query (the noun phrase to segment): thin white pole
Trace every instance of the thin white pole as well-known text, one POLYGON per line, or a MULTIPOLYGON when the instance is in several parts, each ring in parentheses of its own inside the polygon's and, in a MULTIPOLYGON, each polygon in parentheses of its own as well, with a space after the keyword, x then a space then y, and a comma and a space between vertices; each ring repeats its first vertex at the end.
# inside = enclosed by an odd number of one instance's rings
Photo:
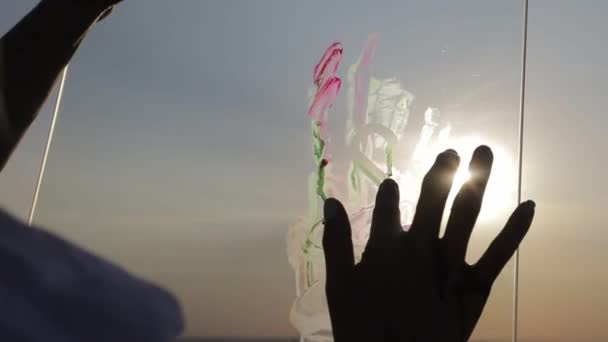
POLYGON ((58 117, 66 79, 67 78, 68 66, 63 69, 62 73, 59 89, 50 126, 47 141, 39 172, 37 183, 32 201, 31 209, 29 214, 28 225, 32 225, 36 209, 43 178, 46 167, 48 156, 54 133, 56 122, 58 117))
MULTIPOLYGON (((519 118, 519 131, 518 154, 518 178, 517 199, 518 205, 522 200, 522 187, 523 165, 524 128, 525 110, 526 73, 527 59, 528 20, 528 0, 524 0, 523 22, 522 35, 522 49, 521 72, 520 97, 519 118)), ((513 320, 512 325, 513 329, 512 336, 512 341, 517 342, 518 338, 518 326, 519 292, 519 263, 520 259, 519 248, 515 253, 514 278, 513 301, 513 320)))

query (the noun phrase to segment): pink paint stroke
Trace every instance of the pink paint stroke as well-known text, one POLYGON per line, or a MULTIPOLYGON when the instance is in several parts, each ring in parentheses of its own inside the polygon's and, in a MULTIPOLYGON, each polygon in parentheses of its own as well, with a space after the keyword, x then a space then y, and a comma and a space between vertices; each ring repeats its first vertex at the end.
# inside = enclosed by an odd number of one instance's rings
POLYGON ((370 76, 370 66, 372 62, 377 45, 378 38, 376 34, 372 34, 368 39, 363 49, 354 77, 355 81, 354 102, 354 119, 357 129, 366 123, 367 107, 368 106, 367 102, 369 90, 370 76))
POLYGON ((327 112, 337 97, 341 86, 341 80, 337 77, 332 77, 327 80, 317 92, 315 97, 309 109, 308 114, 311 118, 317 122, 321 136, 324 138, 327 136, 327 112))
POLYGON ((309 117, 316 122, 319 128, 319 133, 323 139, 327 136, 327 112, 335 100, 339 92, 341 85, 341 80, 336 76, 340 63, 343 51, 341 42, 334 41, 323 54, 320 60, 313 70, 313 81, 317 88, 314 98, 309 108, 308 113, 309 117))
POLYGON ((318 64, 314 67, 313 78, 315 84, 319 89, 323 86, 326 81, 333 77, 335 77, 337 72, 342 55, 343 51, 341 43, 336 41, 331 44, 329 48, 325 51, 320 60, 318 64))

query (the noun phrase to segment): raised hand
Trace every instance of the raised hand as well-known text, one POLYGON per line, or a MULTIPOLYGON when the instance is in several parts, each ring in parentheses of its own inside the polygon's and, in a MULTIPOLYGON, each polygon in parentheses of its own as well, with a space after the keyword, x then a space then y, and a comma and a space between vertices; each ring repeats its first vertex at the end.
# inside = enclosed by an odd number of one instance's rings
POLYGON ((444 342, 468 340, 483 310, 494 281, 518 247, 530 226, 534 215, 535 204, 531 201, 520 204, 511 216, 501 232, 476 264, 470 265, 464 261, 470 236, 481 208, 482 200, 492 167, 493 155, 489 147, 481 146, 476 149, 469 167, 471 178, 462 187, 455 198, 444 236, 439 238, 440 225, 446 203, 460 159, 455 151, 449 150, 439 155, 424 180, 414 219, 409 231, 404 231, 400 222, 398 185, 388 178, 379 187, 371 226, 370 237, 360 263, 355 265, 348 214, 337 199, 328 199, 324 205, 325 227, 323 239, 327 273, 326 291, 335 342, 432 341, 444 342))

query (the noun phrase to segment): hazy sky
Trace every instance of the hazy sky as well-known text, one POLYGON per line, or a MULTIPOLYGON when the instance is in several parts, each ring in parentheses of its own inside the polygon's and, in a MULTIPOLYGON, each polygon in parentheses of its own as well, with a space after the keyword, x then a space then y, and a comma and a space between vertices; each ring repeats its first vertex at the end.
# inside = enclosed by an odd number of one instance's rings
MULTIPOLYGON (((36 222, 87 246, 132 270, 171 288, 184 304, 190 335, 282 336, 295 334, 286 318, 295 293, 292 271, 286 258, 285 235, 289 224, 307 211, 306 178, 310 171, 309 124, 305 112, 312 67, 327 45, 336 38, 345 45, 344 65, 354 62, 367 36, 378 31, 380 39, 373 75, 398 78, 416 97, 411 113, 419 117, 428 105, 443 109, 459 135, 481 134, 500 144, 514 158, 516 152, 522 10, 521 1, 331 1, 195 1, 127 0, 109 19, 93 29, 72 65, 42 193, 36 222)), ((530 1, 529 67, 523 197, 537 200, 537 219, 522 249, 520 296, 520 331, 522 338, 562 341, 608 340, 605 326, 608 303, 606 266, 608 235, 606 231, 608 186, 602 177, 608 165, 601 149, 608 120, 604 111, 608 53, 604 43, 608 25, 604 18, 608 4, 602 1, 530 1)), ((46 107, 0 178, 0 205, 26 218, 51 111, 46 107)), ((495 287, 490 306, 479 327, 478 336, 510 339, 511 269, 507 269, 495 287)), ((31 0, 4 0, 0 8, 0 33, 7 30, 36 3, 31 0)), ((473 238, 475 251, 482 249, 500 227, 498 220, 492 229, 480 229, 473 238)), ((346 108, 339 100, 334 116, 344 115, 346 108)))

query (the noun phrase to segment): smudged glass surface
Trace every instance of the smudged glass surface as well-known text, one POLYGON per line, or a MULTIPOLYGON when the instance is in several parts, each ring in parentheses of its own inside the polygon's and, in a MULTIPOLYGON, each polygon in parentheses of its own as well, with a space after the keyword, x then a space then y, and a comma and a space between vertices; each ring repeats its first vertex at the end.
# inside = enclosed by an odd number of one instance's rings
MULTIPOLYGON (((298 320, 310 320, 311 335, 328 327, 322 288, 323 270, 322 252, 313 255, 312 283, 299 283, 309 272, 301 252, 316 204, 309 200, 310 174, 317 171, 312 146, 309 89, 314 86, 314 68, 327 47, 337 39, 343 46, 342 61, 336 74, 343 84, 327 116, 329 164, 327 178, 338 196, 353 199, 359 248, 366 240, 367 209, 374 194, 373 182, 389 173, 398 179, 405 195, 402 209, 404 224, 411 218, 421 177, 437 152, 449 146, 458 150, 466 164, 474 147, 483 143, 495 148, 496 162, 481 216, 466 260, 474 263, 502 226, 515 202, 522 7, 519 2, 365 1, 303 2, 263 1, 181 2, 127 0, 108 20, 95 28, 73 62, 35 221, 173 290, 183 303, 190 336, 295 336, 303 329, 298 320), (378 40, 368 64, 365 45, 371 35, 378 40), (294 318, 293 304, 306 303, 303 316, 294 318), (362 126, 385 127, 391 134, 362 130, 362 126), (366 140, 355 159, 352 146, 366 140), (307 302, 302 286, 312 288, 307 302), (355 84, 368 84, 362 92, 355 84), (304 260, 304 273, 298 265, 304 260)), ((475 340, 511 341, 513 269, 509 264, 495 285, 487 308, 475 333, 475 340)), ((542 56, 531 62, 531 113, 542 111, 546 103, 569 103, 570 94, 541 97, 540 75, 546 55, 534 55, 534 31, 531 32, 531 56, 542 56)), ((563 184, 560 180, 549 182, 543 164, 528 164, 525 184, 541 177, 540 187, 524 193, 540 202, 563 184)), ((525 143, 534 144, 526 158, 540 157, 554 145, 544 137, 558 138, 545 127, 550 118, 534 123, 525 143)), ((533 232, 530 246, 552 249, 539 238, 540 230, 533 232)), ((561 41, 550 40, 548 55, 567 49, 561 41)), ((589 120, 577 133, 593 132, 598 142, 600 136, 589 120)), ((535 299, 524 297, 526 311, 535 313, 535 299)), ((560 142, 564 145, 570 131, 565 123, 560 142)), ((539 334, 522 324, 523 332, 533 338, 539 334)), ((550 213, 561 223, 564 212, 556 209, 550 213)), ((316 230, 309 241, 317 244, 321 230, 316 230)), ((466 171, 461 171, 456 180, 466 181, 466 171)), ((581 180, 558 172, 560 179, 581 180)), ((545 284, 548 279, 538 278, 534 284, 545 284)), ((587 105, 588 113, 601 110, 587 105)), ((530 322, 538 317, 524 316, 530 322)))

